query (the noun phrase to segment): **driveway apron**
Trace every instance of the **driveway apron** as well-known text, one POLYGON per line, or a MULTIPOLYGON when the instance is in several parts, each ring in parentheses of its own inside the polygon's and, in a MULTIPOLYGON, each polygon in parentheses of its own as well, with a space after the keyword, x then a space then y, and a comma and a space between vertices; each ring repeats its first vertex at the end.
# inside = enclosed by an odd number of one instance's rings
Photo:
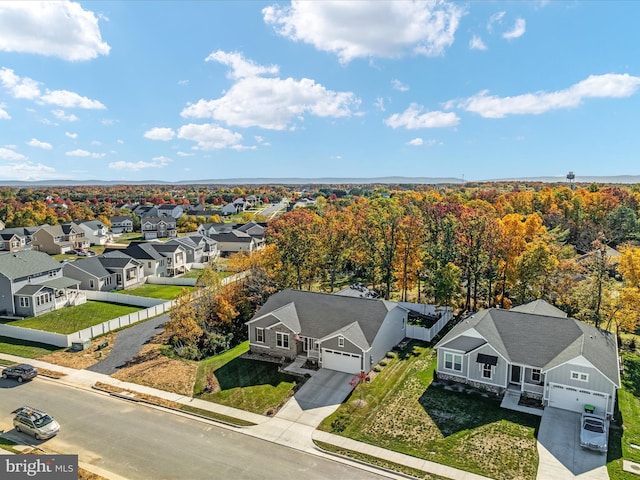
POLYGON ((113 348, 107 357, 103 360, 94 365, 87 368, 88 370, 108 375, 115 373, 118 369, 123 367, 137 355, 145 344, 156 335, 162 331, 164 322, 170 321, 168 315, 162 315, 117 332, 113 348))
POLYGON ((609 476, 606 467, 606 455, 586 450, 580 447, 579 441, 580 427, 580 414, 550 407, 546 407, 544 411, 539 429, 537 446, 539 455, 539 465, 537 475, 537 480, 560 480, 569 479, 592 480, 608 480, 609 476))

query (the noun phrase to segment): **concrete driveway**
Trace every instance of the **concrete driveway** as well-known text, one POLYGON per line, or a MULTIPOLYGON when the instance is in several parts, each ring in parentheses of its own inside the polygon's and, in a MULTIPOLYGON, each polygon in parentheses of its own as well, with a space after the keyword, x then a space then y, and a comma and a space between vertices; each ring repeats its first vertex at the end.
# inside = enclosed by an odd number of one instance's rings
POLYGON ((608 480, 609 476, 606 467, 606 455, 582 449, 579 444, 580 424, 580 414, 550 407, 545 407, 539 429, 537 446, 539 455, 539 465, 537 475, 537 480, 560 480, 569 479, 592 480, 608 480))
POLYGON ((313 427, 317 427, 325 417, 333 413, 351 392, 354 387, 348 383, 352 380, 353 375, 325 369, 321 369, 312 376, 274 417, 313 427))

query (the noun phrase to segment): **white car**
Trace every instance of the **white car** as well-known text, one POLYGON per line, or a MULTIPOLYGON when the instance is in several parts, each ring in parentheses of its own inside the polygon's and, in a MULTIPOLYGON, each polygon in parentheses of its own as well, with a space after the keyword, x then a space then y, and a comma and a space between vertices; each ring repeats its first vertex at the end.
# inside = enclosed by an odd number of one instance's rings
POLYGON ((587 413, 583 413, 581 419, 580 442, 581 447, 603 453, 607 452, 608 429, 606 420, 600 416, 587 413))

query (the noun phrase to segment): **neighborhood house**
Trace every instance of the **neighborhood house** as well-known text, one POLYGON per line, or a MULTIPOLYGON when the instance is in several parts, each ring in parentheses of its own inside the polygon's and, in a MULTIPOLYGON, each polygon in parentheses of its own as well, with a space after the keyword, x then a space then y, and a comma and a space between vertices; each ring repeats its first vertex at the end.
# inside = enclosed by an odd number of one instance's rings
POLYGON ((368 371, 405 338, 408 310, 393 302, 287 289, 271 296, 265 304, 247 324, 251 354, 264 355, 285 361, 303 357, 323 368, 354 374, 368 371))
POLYGON ((562 311, 541 300, 538 300, 509 310, 493 308, 475 313, 460 322, 437 344, 437 378, 464 383, 501 394, 514 391, 520 395, 540 399, 543 405, 579 412, 595 406, 595 413, 609 417, 613 416, 616 390, 621 387, 616 336, 566 316, 562 311))

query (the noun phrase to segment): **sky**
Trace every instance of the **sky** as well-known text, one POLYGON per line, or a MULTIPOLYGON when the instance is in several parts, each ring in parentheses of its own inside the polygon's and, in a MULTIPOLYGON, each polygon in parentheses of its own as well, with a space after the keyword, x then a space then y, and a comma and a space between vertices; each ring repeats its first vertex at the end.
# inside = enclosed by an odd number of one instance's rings
POLYGON ((408 177, 452 177, 472 181, 520 177, 580 175, 640 175, 640 28, 640 1, 588 1, 330 1, 274 2, 248 1, 0 1, 0 180, 29 180, 190 181, 231 178, 408 177))

